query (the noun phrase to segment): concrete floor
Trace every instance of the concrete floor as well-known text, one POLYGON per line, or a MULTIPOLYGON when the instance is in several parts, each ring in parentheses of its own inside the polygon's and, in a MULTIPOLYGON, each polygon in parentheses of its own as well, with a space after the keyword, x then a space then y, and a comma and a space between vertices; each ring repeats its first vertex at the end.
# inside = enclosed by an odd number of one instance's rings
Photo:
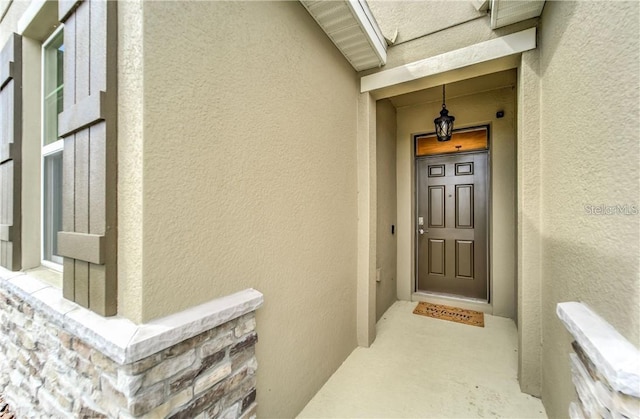
POLYGON ((547 418, 541 400, 520 392, 517 380, 517 331, 513 320, 485 315, 485 328, 459 324, 412 314, 417 302, 398 301, 378 321, 376 342, 369 348, 357 348, 300 413, 299 418, 465 418, 487 417, 508 418, 547 418))

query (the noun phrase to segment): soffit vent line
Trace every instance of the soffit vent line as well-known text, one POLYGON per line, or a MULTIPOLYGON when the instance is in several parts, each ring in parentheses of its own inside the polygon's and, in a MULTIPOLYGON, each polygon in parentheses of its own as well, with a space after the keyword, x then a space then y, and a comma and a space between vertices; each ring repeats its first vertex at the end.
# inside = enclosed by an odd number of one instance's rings
POLYGON ((531 0, 523 1, 501 0, 490 0, 491 29, 496 29, 536 17, 540 17, 545 4, 545 0, 531 0))
POLYGON ((356 71, 361 71, 382 66, 386 63, 386 42, 378 25, 365 0, 348 0, 332 1, 300 0, 300 2, 350 63, 356 71))

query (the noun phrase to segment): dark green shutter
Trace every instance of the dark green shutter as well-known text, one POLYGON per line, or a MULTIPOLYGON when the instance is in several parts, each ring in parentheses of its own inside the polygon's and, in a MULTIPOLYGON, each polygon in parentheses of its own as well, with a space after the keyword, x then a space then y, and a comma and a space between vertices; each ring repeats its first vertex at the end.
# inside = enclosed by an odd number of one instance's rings
POLYGON ((113 315, 117 313, 116 204, 117 171, 116 110, 116 12, 117 2, 101 0, 81 1, 59 1, 59 20, 64 23, 64 96, 63 111, 59 116, 59 136, 64 138, 63 167, 63 230, 58 235, 58 249, 64 260, 63 296, 105 316, 113 315))
POLYGON ((12 34, 0 53, 0 265, 8 269, 16 271, 21 269, 21 208, 22 144, 22 52, 21 36, 12 34))

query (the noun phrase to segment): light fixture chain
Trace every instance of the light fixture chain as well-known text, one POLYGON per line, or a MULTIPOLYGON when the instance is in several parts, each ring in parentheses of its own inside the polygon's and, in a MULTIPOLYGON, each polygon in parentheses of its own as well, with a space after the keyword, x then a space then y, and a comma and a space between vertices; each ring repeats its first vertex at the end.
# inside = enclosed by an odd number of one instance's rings
POLYGON ((445 86, 443 83, 443 108, 446 107, 445 102, 445 86))

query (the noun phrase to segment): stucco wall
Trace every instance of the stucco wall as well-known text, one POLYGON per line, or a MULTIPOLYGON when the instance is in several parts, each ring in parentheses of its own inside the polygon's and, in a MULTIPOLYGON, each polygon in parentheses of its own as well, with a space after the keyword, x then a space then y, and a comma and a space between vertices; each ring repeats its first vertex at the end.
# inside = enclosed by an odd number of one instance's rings
POLYGON ((395 228, 397 223, 396 218, 397 205, 396 192, 396 110, 389 100, 377 101, 376 108, 376 148, 377 165, 376 163, 377 207, 376 267, 380 270, 380 281, 376 285, 376 320, 379 320, 382 315, 397 298, 397 272, 396 268, 397 252, 395 228), (395 232, 392 234, 392 224, 395 232))
POLYGON ((143 97, 144 76, 143 67, 143 0, 132 0, 118 3, 118 47, 118 230, 118 309, 119 313, 137 322, 141 322, 143 318, 142 271, 143 193, 144 189, 143 178, 144 160, 143 147, 144 114, 143 97))
POLYGON ((478 12, 471 1, 448 1, 444 0, 416 1, 403 2, 400 8, 395 2, 386 0, 371 0, 367 2, 383 34, 387 39, 392 40, 397 30, 397 36, 394 43, 396 45, 414 40, 421 37, 441 31, 445 29, 460 25, 475 19, 487 19, 487 14, 483 12, 478 12), (443 18, 442 10, 446 10, 446 19, 443 18))
MULTIPOLYGON (((516 269, 515 238, 515 173, 515 97, 515 86, 466 96, 447 98, 447 107, 455 118, 456 128, 479 125, 491 124, 491 205, 493 214, 490 223, 492 263, 490 269, 493 314, 505 317, 515 318, 516 303, 515 296, 516 269), (497 120, 496 115, 497 110, 504 110, 504 117, 497 120)), ((397 134, 398 218, 398 298, 410 300, 414 287, 414 271, 413 216, 415 212, 413 199, 414 169, 412 134, 429 132, 433 132, 432 119, 439 114, 441 107, 441 101, 397 108, 397 134)))
MULTIPOLYGON (((356 240, 357 204, 356 145, 358 89, 355 72, 298 2, 143 2, 143 128, 142 159, 141 198, 142 311, 138 320, 149 320, 250 286, 264 293, 265 304, 256 317, 260 341, 257 346, 259 415, 263 417, 295 416, 356 345, 356 240)), ((135 241, 120 243, 120 252, 139 251, 135 241)), ((122 307, 130 307, 125 296, 122 307)))
POLYGON ((631 205, 640 206, 640 124, 639 97, 640 63, 638 44, 640 3, 633 2, 547 2, 543 13, 540 35, 541 113, 541 208, 543 372, 542 398, 550 417, 566 416, 569 402, 575 395, 570 376, 568 355, 570 338, 555 314, 556 303, 563 301, 583 301, 611 324, 634 345, 640 346, 640 215, 590 215, 585 205, 631 205))
POLYGON ((541 305, 540 194, 540 94, 539 49, 523 53, 518 71, 517 178, 517 199, 518 203, 517 230, 517 318, 519 346, 518 378, 522 391, 540 397, 541 393, 541 305))

